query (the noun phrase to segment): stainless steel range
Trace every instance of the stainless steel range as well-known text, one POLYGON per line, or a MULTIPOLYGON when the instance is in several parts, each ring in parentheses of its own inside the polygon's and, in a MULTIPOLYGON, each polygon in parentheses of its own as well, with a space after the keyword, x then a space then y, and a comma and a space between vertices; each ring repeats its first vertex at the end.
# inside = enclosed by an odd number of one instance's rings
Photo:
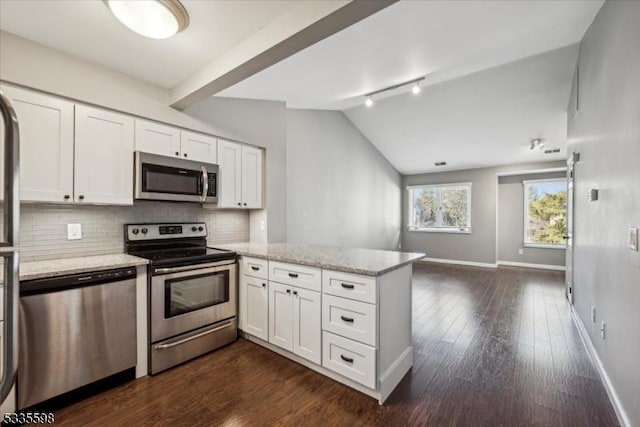
POLYGON ((149 325, 150 348, 149 373, 154 374, 237 340, 237 273, 236 252, 207 248, 206 243, 207 232, 205 223, 163 223, 159 224, 125 224, 125 245, 127 253, 151 260, 148 268, 150 312, 149 325))

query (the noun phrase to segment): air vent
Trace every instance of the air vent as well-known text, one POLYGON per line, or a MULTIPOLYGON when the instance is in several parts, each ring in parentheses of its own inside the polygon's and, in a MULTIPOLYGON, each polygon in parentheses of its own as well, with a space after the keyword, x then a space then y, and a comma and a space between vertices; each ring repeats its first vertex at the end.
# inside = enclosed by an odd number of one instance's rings
POLYGON ((441 166, 445 166, 446 164, 446 162, 436 162, 433 164, 437 167, 441 166))
POLYGON ((555 148, 557 149, 553 149, 545 150, 544 153, 546 154, 559 153, 560 151, 560 149, 555 148))

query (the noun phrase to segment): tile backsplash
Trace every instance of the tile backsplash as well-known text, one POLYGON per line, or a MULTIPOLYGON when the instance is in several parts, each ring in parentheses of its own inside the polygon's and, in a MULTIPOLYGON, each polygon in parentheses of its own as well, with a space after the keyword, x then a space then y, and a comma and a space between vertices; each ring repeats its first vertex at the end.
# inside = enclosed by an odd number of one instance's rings
POLYGON ((196 204, 137 201, 134 206, 119 207, 113 206, 69 206, 26 204, 21 204, 20 227, 20 243, 21 261, 33 261, 124 252, 124 224, 140 222, 203 222, 207 223, 209 245, 249 241, 249 213, 244 211, 208 210, 196 204), (80 223, 82 227, 82 240, 67 240, 67 226, 71 223, 80 223))

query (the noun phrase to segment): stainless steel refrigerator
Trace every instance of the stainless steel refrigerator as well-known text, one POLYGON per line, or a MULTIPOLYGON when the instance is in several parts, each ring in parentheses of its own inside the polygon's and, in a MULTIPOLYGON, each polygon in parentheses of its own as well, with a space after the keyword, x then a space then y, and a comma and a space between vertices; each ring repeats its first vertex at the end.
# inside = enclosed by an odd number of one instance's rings
POLYGON ((5 400, 15 382, 18 363, 18 325, 19 291, 19 256, 18 252, 19 224, 19 139, 18 120, 14 109, 10 100, 0 90, 0 111, 2 118, 0 125, 4 128, 4 136, 2 141, 3 151, 0 155, 3 159, 2 172, 4 190, 0 202, 3 209, 3 233, 0 242, 0 256, 2 257, 3 273, 0 313, 1 334, 0 345, 0 358, 2 362, 1 366, 0 403, 5 400))

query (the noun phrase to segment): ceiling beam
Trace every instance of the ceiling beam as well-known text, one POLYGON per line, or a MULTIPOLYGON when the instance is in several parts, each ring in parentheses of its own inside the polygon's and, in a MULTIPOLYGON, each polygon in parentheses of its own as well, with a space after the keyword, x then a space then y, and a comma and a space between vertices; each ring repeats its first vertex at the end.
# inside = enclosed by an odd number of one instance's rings
POLYGON ((182 110, 219 92, 344 29, 398 1, 399 0, 354 0, 352 1, 311 1, 299 2, 294 9, 258 31, 171 89, 169 93, 172 107, 182 110))

